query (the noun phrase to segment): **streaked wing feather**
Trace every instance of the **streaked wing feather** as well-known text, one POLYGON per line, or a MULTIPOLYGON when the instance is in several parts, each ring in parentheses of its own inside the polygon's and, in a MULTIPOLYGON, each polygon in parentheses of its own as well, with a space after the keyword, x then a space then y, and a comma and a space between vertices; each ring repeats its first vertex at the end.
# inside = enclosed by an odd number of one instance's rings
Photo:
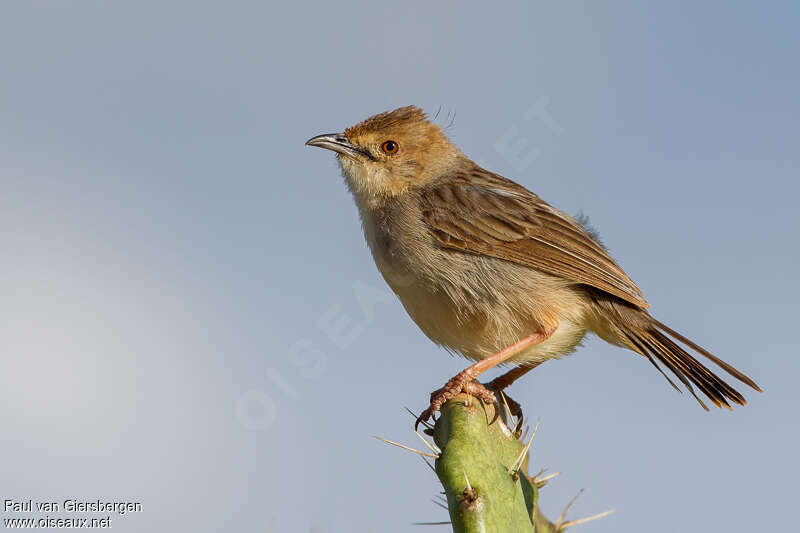
POLYGON ((445 248, 507 260, 603 290, 642 308, 649 307, 640 290, 599 244, 574 220, 553 208, 531 192, 519 185, 496 174, 475 167, 456 174, 430 187, 422 197, 424 217, 437 241, 445 248))

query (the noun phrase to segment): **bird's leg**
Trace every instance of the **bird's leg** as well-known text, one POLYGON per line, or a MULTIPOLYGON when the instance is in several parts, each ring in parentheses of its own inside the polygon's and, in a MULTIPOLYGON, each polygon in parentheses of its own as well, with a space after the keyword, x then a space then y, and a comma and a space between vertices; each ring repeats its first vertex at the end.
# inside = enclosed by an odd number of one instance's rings
POLYGON ((496 401, 494 393, 482 385, 474 381, 479 375, 530 347, 543 341, 551 336, 555 329, 550 329, 527 336, 498 352, 473 364, 452 378, 441 388, 431 394, 430 405, 419 417, 415 424, 415 428, 423 421, 428 420, 448 400, 463 392, 469 393, 491 403, 496 401))
MULTIPOLYGON (((503 391, 514 382, 528 372, 541 364, 540 362, 529 364, 525 364, 518 366, 499 376, 493 380, 482 386, 495 394, 503 391)), ((505 393, 505 399, 510 411, 511 415, 518 417, 519 421, 518 423, 522 421, 523 415, 520 404, 505 393)))

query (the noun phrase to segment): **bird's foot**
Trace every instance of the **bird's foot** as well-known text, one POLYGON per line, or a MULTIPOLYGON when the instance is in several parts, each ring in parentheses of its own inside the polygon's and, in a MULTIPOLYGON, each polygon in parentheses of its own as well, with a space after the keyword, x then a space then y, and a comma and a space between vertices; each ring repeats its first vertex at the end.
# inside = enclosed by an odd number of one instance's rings
MULTIPOLYGON (((521 424, 524 417, 522 410, 521 405, 505 393, 504 390, 509 384, 502 380, 503 376, 499 377, 483 385, 484 388, 494 393, 499 397, 501 397, 503 402, 508 408, 509 414, 513 417, 517 417, 517 426, 521 427, 521 424)), ((513 424, 513 420, 509 420, 506 422, 513 424)))
POLYGON ((431 393, 429 407, 422 412, 415 422, 415 431, 421 422, 426 421, 432 417, 434 413, 439 411, 442 405, 462 392, 470 395, 487 403, 492 403, 496 404, 497 400, 494 392, 472 378, 467 372, 461 372, 450 380, 441 388, 431 393))

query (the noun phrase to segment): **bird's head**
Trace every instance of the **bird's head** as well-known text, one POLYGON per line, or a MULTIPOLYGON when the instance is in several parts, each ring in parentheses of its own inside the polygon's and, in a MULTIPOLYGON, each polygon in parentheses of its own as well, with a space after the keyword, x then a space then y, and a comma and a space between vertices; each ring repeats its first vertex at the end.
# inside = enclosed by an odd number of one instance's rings
POLYGON ((388 112, 380 113, 346 129, 343 133, 319 135, 308 140, 305 144, 329 149, 336 152, 348 185, 357 198, 371 205, 378 205, 387 199, 404 193, 415 187, 425 184, 446 172, 462 154, 447 138, 439 126, 430 121, 422 110, 414 106, 407 106, 388 112))

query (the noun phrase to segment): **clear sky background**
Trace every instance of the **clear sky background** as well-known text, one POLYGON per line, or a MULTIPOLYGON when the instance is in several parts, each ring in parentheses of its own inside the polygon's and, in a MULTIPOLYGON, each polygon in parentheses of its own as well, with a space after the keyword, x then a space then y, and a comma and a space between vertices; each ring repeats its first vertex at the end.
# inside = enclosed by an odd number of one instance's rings
POLYGON ((422 410, 430 392, 467 364, 431 344, 414 325, 379 276, 364 242, 356 212, 331 153, 302 145, 312 135, 338 131, 376 112, 410 104, 457 117, 447 132, 468 156, 523 184, 566 212, 588 214, 619 262, 640 285, 658 317, 751 375, 767 391, 733 412, 704 412, 688 394, 678 395, 644 359, 592 338, 574 356, 544 365, 509 391, 541 425, 533 447, 532 467, 564 472, 541 493, 542 508, 553 517, 581 487, 587 489, 570 514, 573 519, 616 507, 618 514, 580 528, 588 532, 760 531, 793 529, 799 468, 797 312, 800 79, 796 2, 468 2, 338 2, 15 2, 0 11, 0 499, 119 499, 143 502, 142 513, 113 518, 114 531, 393 532, 424 530, 411 522, 448 519, 431 501, 440 487, 418 457, 373 440, 373 434, 420 447, 403 406, 422 410))

